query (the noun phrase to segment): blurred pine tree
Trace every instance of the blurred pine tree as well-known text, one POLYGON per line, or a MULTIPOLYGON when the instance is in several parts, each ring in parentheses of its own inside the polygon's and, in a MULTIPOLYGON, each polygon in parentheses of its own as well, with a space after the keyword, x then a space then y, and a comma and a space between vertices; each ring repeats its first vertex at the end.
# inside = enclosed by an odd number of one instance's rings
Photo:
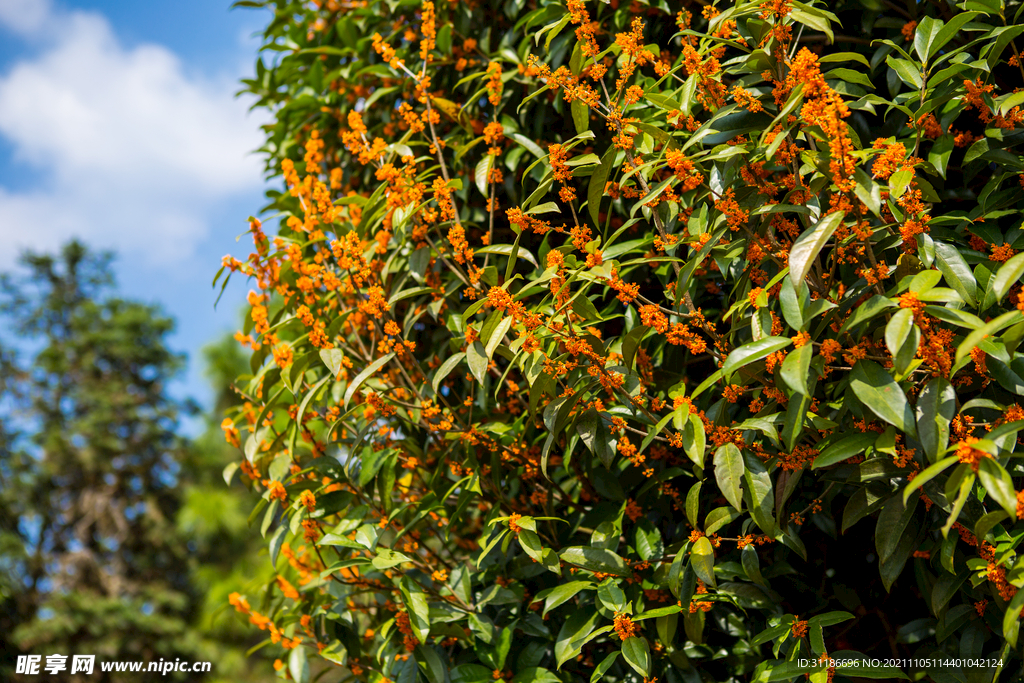
MULTIPOLYGON (((167 384, 183 367, 185 358, 169 349, 166 341, 175 324, 156 307, 112 296, 111 254, 95 254, 78 242, 70 242, 57 256, 29 253, 20 260, 28 273, 3 276, 0 312, 8 336, 0 360, 0 646, 11 660, 0 663, 0 679, 12 679, 14 654, 96 654, 97 661, 175 659, 214 662, 208 681, 233 680, 246 673, 244 650, 254 640, 226 614, 215 620, 217 610, 253 567, 237 561, 253 550, 246 533, 246 493, 226 489, 219 472, 231 458, 215 440, 219 431, 212 419, 207 433, 192 443, 179 434, 179 418, 196 407, 168 395, 167 384)), ((227 381, 244 361, 223 343, 207 353, 221 408, 230 398, 227 381)), ((88 680, 138 680, 138 674, 104 674, 98 670, 88 680)))

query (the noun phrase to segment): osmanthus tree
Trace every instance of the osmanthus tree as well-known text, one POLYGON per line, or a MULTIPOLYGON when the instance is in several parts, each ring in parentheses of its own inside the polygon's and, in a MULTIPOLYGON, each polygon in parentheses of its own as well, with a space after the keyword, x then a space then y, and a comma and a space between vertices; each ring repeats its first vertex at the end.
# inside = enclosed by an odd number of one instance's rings
POLYGON ((380 682, 568 681, 828 681, 854 677, 987 681, 1021 676, 1020 615, 1024 605, 1018 431, 1024 428, 1023 314, 1022 111, 1019 2, 806 4, 795 0, 703 3, 510 0, 501 3, 398 0, 295 2, 236 2, 273 10, 255 76, 244 85, 272 115, 265 144, 269 174, 284 181, 266 209, 281 217, 274 236, 251 220, 255 251, 245 262, 227 257, 221 274, 251 278, 250 317, 239 338, 251 351, 251 373, 237 381, 247 403, 224 422, 226 437, 244 451, 238 474, 264 496, 250 517, 266 538, 277 577, 262 594, 232 595, 233 606, 267 634, 283 677, 380 682))

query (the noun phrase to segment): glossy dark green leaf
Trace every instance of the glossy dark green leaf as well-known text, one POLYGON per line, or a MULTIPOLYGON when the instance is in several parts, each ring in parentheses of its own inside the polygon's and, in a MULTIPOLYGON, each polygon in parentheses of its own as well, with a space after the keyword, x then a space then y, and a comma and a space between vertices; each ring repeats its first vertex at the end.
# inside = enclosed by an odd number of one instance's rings
POLYGON ((773 514, 775 496, 771 476, 757 457, 749 457, 745 465, 744 478, 744 488, 749 504, 751 515, 758 527, 769 537, 774 537, 777 532, 776 524, 773 514))
POLYGON ((827 214, 813 226, 799 236, 790 249, 788 262, 789 268, 789 274, 794 286, 799 287, 804 281, 808 274, 815 259, 828 240, 842 222, 845 215, 842 211, 835 211, 827 214))
POLYGON ((912 437, 917 435, 914 417, 905 393, 886 370, 873 361, 862 359, 857 363, 851 374, 850 388, 861 402, 876 416, 912 437))
POLYGON ((566 548, 560 554, 561 559, 568 563, 593 572, 601 572, 625 577, 629 577, 633 574, 626 565, 621 556, 609 550, 582 546, 566 548))
POLYGON ((306 647, 300 646, 292 650, 288 658, 288 673, 291 673, 291 678, 298 683, 309 683, 310 679, 310 667, 308 661, 306 647))
POLYGON ((544 614, 553 609, 570 600, 583 590, 594 590, 594 583, 587 581, 571 581, 539 592, 536 596, 533 601, 545 600, 544 614))
POLYGON ((998 304, 1007 293, 1012 286, 1020 281, 1021 276, 1024 275, 1024 253, 1020 253, 1012 257, 1000 266, 992 282, 991 287, 995 295, 995 300, 998 304))
POLYGON ((840 334, 847 331, 853 331, 856 326, 868 321, 881 314, 888 309, 897 307, 888 297, 875 295, 865 302, 854 308, 850 316, 840 329, 840 334))
POLYGON ((978 476, 982 484, 988 493, 1003 509, 1009 515, 1016 516, 1017 503, 1016 490, 1009 474, 994 458, 983 458, 979 464, 978 476))
POLYGON ((702 536, 693 544, 690 554, 690 561, 696 575, 706 584, 713 587, 716 586, 714 571, 714 564, 715 560, 713 547, 706 536, 702 536))
POLYGON ((705 519, 704 528, 704 533, 709 534, 714 533, 736 519, 743 514, 730 506, 721 506, 710 511, 705 519))
POLYGON ((738 510, 743 509, 741 484, 745 469, 742 453, 736 445, 730 442, 723 445, 716 450, 714 457, 715 476, 719 489, 732 506, 738 510))
POLYGON ((786 337, 766 337, 766 338, 740 346, 729 354, 722 369, 723 376, 728 378, 739 369, 749 364, 763 359, 771 354, 792 344, 792 340, 786 337))
POLYGON ((880 561, 884 561, 892 555, 903 536, 907 527, 914 515, 919 497, 918 495, 912 495, 905 506, 901 496, 895 495, 884 505, 876 523, 875 536, 875 545, 880 561))
POLYGON ((862 453, 876 441, 878 435, 874 433, 857 433, 845 437, 831 444, 822 450, 812 463, 812 469, 816 469, 829 466, 843 461, 862 453))
POLYGON ((945 458, 935 463, 916 475, 913 481, 908 484, 904 491, 904 501, 909 500, 909 496, 915 491, 953 465, 958 461, 958 457, 954 455, 945 458))
POLYGON ((612 666, 620 655, 620 650, 615 650, 606 656, 595 668, 590 679, 590 683, 597 683, 612 666))
POLYGON ((918 397, 915 409, 917 416, 917 435, 930 462, 936 462, 949 443, 949 426, 956 414, 956 393, 949 381, 941 377, 937 377, 926 384, 918 397))
POLYGON ((642 637, 631 637, 622 642, 621 651, 626 662, 640 675, 646 677, 650 676, 651 670, 651 658, 649 646, 647 640, 642 637))
POLYGON ((613 161, 617 150, 613 146, 609 146, 602 159, 600 164, 591 176, 589 181, 587 198, 588 204, 588 211, 594 225, 601 225, 599 216, 601 201, 605 194, 605 188, 610 174, 613 161))
POLYGON ((806 396, 810 394, 809 381, 809 375, 811 360, 814 354, 814 347, 808 343, 788 353, 781 367, 780 376, 789 388, 795 393, 806 396))
POLYGON ((556 638, 554 649, 558 669, 567 661, 578 655, 588 638, 595 629, 600 616, 596 610, 577 610, 572 612, 562 625, 556 638))

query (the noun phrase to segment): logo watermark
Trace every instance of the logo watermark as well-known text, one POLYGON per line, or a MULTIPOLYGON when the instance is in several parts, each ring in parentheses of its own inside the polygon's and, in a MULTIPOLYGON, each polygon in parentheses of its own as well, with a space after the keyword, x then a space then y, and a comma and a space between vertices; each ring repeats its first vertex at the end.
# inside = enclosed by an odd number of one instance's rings
MULTIPOLYGON (((26 675, 58 674, 66 671, 72 674, 92 675, 97 669, 96 655, 74 655, 52 654, 47 656, 39 655, 21 655, 17 657, 15 673, 26 675)), ((161 660, 144 662, 138 661, 108 661, 98 663, 99 672, 117 672, 158 673, 162 675, 179 672, 192 673, 206 673, 212 670, 212 662, 192 662, 185 660, 161 660)))

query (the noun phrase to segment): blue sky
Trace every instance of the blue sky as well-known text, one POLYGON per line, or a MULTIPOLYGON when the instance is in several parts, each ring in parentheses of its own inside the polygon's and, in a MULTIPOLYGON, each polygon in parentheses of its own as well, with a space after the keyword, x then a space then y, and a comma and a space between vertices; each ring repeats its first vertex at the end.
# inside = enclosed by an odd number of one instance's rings
POLYGON ((0 269, 9 271, 22 247, 51 250, 75 236, 92 246, 117 251, 115 266, 121 295, 161 305, 178 323, 172 346, 189 354, 189 371, 173 388, 174 394, 207 401, 210 396, 202 376, 201 346, 237 327, 247 285, 240 281, 229 287, 216 311, 211 280, 225 254, 246 258, 246 219, 263 205, 262 161, 250 152, 260 145, 260 114, 247 114, 248 102, 235 98, 239 79, 250 74, 260 41, 254 36, 269 15, 263 11, 230 8, 229 0, 0 0, 0 241, 0 269))

